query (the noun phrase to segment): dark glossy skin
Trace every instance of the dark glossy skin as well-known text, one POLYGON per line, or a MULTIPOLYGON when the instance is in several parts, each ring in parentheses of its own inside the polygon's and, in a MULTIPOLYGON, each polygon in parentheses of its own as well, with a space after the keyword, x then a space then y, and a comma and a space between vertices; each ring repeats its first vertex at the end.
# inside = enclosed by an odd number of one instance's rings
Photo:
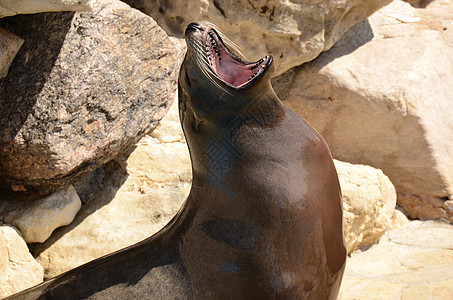
POLYGON ((193 169, 193 182, 190 194, 177 216, 160 232, 140 243, 72 270, 52 280, 17 295, 11 299, 254 299, 336 299, 346 260, 346 250, 343 239, 341 194, 337 176, 330 153, 325 142, 306 122, 284 107, 270 85, 271 67, 249 86, 241 90, 226 86, 217 78, 208 80, 196 62, 196 53, 190 45, 194 40, 203 40, 210 28, 206 22, 187 30, 188 52, 181 68, 179 82, 179 100, 181 120, 190 151, 193 169))

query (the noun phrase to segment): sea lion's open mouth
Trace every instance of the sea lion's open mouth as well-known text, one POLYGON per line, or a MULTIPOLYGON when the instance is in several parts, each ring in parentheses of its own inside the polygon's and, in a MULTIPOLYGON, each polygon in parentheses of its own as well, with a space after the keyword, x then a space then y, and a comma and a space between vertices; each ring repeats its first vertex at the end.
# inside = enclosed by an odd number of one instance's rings
POLYGON ((236 89, 243 89, 251 85, 255 81, 263 75, 272 63, 272 56, 268 55, 256 62, 246 62, 241 59, 225 46, 219 34, 213 29, 208 31, 205 43, 205 49, 209 65, 212 71, 227 85, 236 89))

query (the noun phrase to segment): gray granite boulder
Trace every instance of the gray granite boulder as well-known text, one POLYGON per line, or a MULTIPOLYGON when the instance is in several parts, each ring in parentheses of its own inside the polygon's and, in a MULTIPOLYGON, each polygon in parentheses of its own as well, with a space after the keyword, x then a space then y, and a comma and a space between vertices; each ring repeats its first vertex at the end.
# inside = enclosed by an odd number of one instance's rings
POLYGON ((105 163, 135 143, 145 134, 153 130, 166 112, 169 103, 174 99, 179 58, 173 43, 152 18, 132 8, 120 1, 96 1, 93 12, 65 12, 22 15, 1 19, 0 25, 24 39, 24 43, 12 65, 8 76, 0 81, 0 185, 3 189, 27 194, 46 195, 73 182, 88 172, 105 163))

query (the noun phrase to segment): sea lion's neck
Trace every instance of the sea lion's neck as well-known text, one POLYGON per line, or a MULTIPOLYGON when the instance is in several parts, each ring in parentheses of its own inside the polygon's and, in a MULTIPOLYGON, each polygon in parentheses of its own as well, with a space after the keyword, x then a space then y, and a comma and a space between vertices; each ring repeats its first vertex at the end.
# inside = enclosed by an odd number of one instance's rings
POLYGON ((275 94, 270 83, 247 93, 241 93, 240 99, 236 98, 230 107, 235 108, 222 111, 204 111, 192 105, 187 106, 186 118, 193 116, 193 121, 185 120, 183 126, 192 160, 194 183, 198 179, 209 182, 227 194, 230 192, 221 184, 227 177, 234 162, 240 159, 247 149, 243 147, 244 143, 241 139, 239 133, 242 127, 252 127, 256 130, 265 129, 276 126, 282 121, 287 110, 275 94), (246 103, 246 105, 241 105, 237 103, 246 103))
POLYGON ((254 124, 258 126, 267 127, 271 126, 280 122, 286 111, 286 109, 276 95, 270 83, 266 84, 263 83, 256 87, 247 91, 248 92, 229 94, 223 93, 215 97, 202 99, 192 100, 190 107, 198 125, 195 129, 195 133, 209 140, 218 138, 219 133, 222 133, 233 125, 239 119, 244 123, 250 125, 254 124), (265 124, 261 121, 266 118, 265 124))

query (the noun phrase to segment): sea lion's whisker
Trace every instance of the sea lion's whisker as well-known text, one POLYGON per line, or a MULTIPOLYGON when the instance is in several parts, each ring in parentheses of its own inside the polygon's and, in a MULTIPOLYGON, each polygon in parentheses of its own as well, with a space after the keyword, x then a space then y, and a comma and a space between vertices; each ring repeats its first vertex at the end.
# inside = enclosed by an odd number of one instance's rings
POLYGON ((229 48, 233 49, 236 55, 238 55, 242 60, 249 61, 247 57, 239 50, 239 46, 236 44, 226 36, 220 31, 217 31, 220 36, 224 42, 225 45, 229 48))
POLYGON ((231 92, 226 89, 226 88, 222 86, 216 81, 212 78, 214 77, 221 80, 221 78, 209 67, 208 62, 208 57, 206 52, 204 48, 203 47, 204 45, 200 41, 192 39, 190 39, 190 43, 189 43, 193 50, 193 51, 197 53, 197 55, 195 55, 195 60, 200 69, 207 78, 214 84, 225 92, 231 95, 231 92))

